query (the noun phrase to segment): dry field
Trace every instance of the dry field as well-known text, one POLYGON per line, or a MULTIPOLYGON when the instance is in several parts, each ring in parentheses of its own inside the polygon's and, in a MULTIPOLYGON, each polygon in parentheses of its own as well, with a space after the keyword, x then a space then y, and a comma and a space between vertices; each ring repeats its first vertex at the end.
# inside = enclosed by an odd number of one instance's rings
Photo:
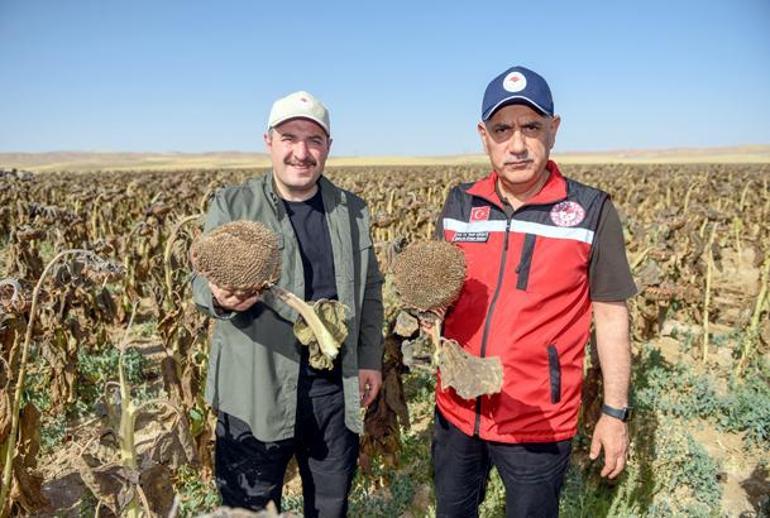
MULTIPOLYGON (((20 169, 41 172, 143 171, 177 171, 197 169, 237 169, 270 167, 269 157, 266 153, 229 151, 193 153, 174 152, 158 153, 136 152, 73 152, 62 151, 42 153, 0 153, 0 167, 20 169)), ((653 164, 657 163, 678 164, 707 163, 736 164, 761 164, 770 162, 770 145, 699 148, 677 148, 654 150, 615 150, 599 152, 556 152, 554 158, 561 164, 653 164)), ((328 162, 329 167, 438 166, 482 165, 488 163, 487 155, 479 154, 410 157, 406 156, 337 156, 333 153, 328 162)))
MULTIPOLYGON (((180 515, 194 516, 218 505, 211 479, 212 412, 202 401, 201 382, 205 375, 209 324, 191 305, 187 253, 211 194, 220 186, 240 182, 260 171, 245 169, 187 169, 178 171, 43 173, 0 172, 0 455, 0 500, 5 514, 49 516, 166 515, 173 506, 180 515)), ((562 499, 562 516, 766 516, 770 509, 770 330, 768 286, 770 260, 770 164, 565 165, 564 174, 609 191, 622 215, 629 257, 640 292, 632 301, 634 363, 631 461, 619 482, 600 481, 598 466, 588 460, 587 451, 601 391, 595 355, 587 355, 582 424, 562 499)), ((400 339, 392 333, 399 310, 390 283, 386 281, 386 382, 382 403, 368 417, 361 466, 351 497, 352 516, 434 516, 429 460, 433 378, 423 370, 408 371, 401 363, 400 339)), ((403 242, 430 237, 444 198, 451 186, 486 174, 486 166, 480 165, 331 167, 329 178, 366 199, 371 209, 374 243, 384 271, 403 242)), ((504 495, 499 478, 493 473, 481 515, 503 517, 504 495)), ((293 474, 287 481, 284 508, 301 510, 299 484, 293 474)))

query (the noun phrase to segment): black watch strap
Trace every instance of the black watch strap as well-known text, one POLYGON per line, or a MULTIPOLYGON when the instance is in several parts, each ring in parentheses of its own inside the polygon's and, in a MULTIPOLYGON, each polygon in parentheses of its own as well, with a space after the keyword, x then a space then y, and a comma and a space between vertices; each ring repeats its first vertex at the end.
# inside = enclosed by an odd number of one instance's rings
POLYGON ((619 409, 610 406, 604 403, 601 408, 602 413, 606 414, 610 416, 618 419, 624 422, 628 421, 631 415, 631 407, 624 407, 619 409))

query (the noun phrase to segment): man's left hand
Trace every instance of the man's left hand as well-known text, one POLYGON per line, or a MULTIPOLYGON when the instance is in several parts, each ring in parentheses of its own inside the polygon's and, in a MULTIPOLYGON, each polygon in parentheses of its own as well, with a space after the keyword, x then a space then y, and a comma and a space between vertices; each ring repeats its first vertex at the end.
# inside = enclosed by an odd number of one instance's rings
POLYGON ((627 423, 610 416, 602 415, 595 426, 589 457, 592 460, 597 460, 602 449, 604 450, 604 466, 601 472, 601 477, 608 477, 612 479, 619 475, 625 467, 629 441, 627 423))
POLYGON ((368 369, 359 369, 359 392, 361 404, 362 407, 368 407, 375 399, 382 385, 382 375, 380 371, 368 369))

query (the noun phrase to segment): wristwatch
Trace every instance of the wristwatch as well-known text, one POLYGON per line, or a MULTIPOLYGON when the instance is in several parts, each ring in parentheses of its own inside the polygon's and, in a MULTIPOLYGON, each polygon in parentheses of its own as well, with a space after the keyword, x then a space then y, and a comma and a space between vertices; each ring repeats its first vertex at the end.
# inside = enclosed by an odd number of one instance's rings
POLYGON ((630 418, 632 409, 631 407, 624 407, 619 409, 610 406, 606 404, 602 404, 601 411, 605 414, 618 419, 623 422, 627 422, 630 418))

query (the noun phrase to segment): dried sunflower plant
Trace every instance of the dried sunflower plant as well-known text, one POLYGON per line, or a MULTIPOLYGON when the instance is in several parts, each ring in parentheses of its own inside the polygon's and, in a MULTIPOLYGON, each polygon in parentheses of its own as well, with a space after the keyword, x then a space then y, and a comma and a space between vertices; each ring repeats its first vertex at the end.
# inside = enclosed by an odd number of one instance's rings
POLYGON ((392 270, 396 289, 403 304, 428 330, 434 348, 433 363, 439 367, 442 391, 451 386, 463 399, 473 399, 479 396, 498 393, 502 386, 502 366, 498 357, 481 358, 469 354, 454 340, 446 339, 441 336, 441 327, 445 313, 458 298, 464 284, 466 269, 463 252, 456 246, 446 241, 419 241, 411 244, 394 258, 392 270))
POLYGON ((107 412, 107 426, 82 447, 80 457, 75 460, 75 464, 84 483, 98 501, 96 515, 101 507, 107 507, 113 514, 133 518, 141 516, 167 516, 172 508, 173 502, 172 472, 170 468, 181 463, 192 462, 193 453, 185 448, 184 429, 178 425, 183 414, 172 402, 164 399, 153 399, 139 403, 132 395, 125 368, 125 355, 131 342, 131 331, 136 310, 135 304, 123 338, 119 345, 118 380, 106 383, 104 401, 107 412), (167 431, 155 436, 147 448, 137 437, 137 422, 143 414, 157 421, 164 421, 164 413, 156 411, 158 407, 168 410, 172 421, 167 431))
POLYGON ((194 242, 191 248, 191 260, 195 271, 219 287, 239 294, 258 293, 264 297, 271 296, 281 301, 296 311, 302 317, 294 323, 294 333, 300 343, 309 348, 311 366, 320 369, 331 369, 348 332, 345 322, 347 311, 344 305, 338 301, 322 299, 309 304, 289 291, 276 285, 280 277, 281 265, 281 255, 278 235, 262 224, 254 221, 238 220, 221 226, 202 236, 194 242))
MULTIPOLYGON (((87 282, 103 284, 118 278, 123 274, 122 268, 118 265, 102 258, 92 251, 81 249, 67 249, 55 255, 42 271, 33 290, 25 334, 15 372, 9 372, 8 381, 15 374, 15 384, 13 398, 10 404, 10 429, 3 447, 4 452, 0 500, 3 516, 8 513, 9 493, 12 497, 14 472, 18 470, 17 460, 21 403, 23 398, 29 351, 32 338, 39 301, 45 282, 50 274, 57 283, 78 283, 87 282)), ((20 305, 20 286, 17 281, 10 279, 2 281, 2 286, 10 286, 13 290, 10 300, 10 306, 20 305)))

